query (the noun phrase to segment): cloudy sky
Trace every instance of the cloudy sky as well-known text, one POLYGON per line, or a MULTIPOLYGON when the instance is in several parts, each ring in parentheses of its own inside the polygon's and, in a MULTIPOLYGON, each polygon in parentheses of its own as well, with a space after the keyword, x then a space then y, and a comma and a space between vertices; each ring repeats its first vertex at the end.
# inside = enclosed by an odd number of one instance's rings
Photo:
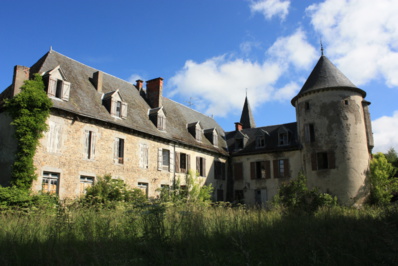
POLYGON ((321 55, 320 43, 322 42, 325 54, 354 84, 367 92, 367 100, 372 102, 370 108, 376 147, 375 151, 386 151, 393 146, 398 151, 398 18, 398 0, 334 0, 316 1, 262 0, 148 0, 113 1, 92 0, 47 1, 3 0, 0 4, 0 52, 0 92, 12 82, 13 65, 30 66, 49 50, 50 45, 55 50, 78 61, 123 79, 133 82, 138 78, 147 80, 161 76, 165 79, 165 96, 215 118, 228 131, 234 129, 234 122, 239 121, 246 93, 258 126, 281 124, 295 121, 295 111, 290 102, 298 92, 321 55))

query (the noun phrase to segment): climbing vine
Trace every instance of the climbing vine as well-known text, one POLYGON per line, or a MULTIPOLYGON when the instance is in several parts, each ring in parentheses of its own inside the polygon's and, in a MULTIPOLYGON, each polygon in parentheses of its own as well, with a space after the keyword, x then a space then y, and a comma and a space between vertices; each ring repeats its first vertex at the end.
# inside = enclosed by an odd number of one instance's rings
POLYGON ((39 143, 39 139, 43 136, 43 132, 47 130, 47 126, 46 121, 49 116, 52 102, 47 96, 42 78, 39 74, 35 74, 34 79, 25 81, 21 88, 21 92, 14 97, 5 101, 5 107, 7 112, 13 120, 12 124, 15 129, 15 135, 18 145, 14 163, 12 168, 11 181, 12 185, 22 189, 29 189, 32 185, 32 181, 37 178, 33 161, 36 150, 39 143))

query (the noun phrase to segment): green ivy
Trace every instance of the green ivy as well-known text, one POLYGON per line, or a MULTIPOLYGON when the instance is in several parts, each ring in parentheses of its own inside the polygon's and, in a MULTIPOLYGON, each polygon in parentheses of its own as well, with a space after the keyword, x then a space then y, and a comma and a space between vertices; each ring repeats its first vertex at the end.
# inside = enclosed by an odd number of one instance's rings
POLYGON ((40 139, 43 135, 43 132, 47 130, 47 126, 46 121, 49 116, 52 105, 52 101, 47 96, 42 78, 39 74, 35 74, 34 79, 25 81, 21 88, 21 92, 14 97, 5 101, 5 108, 13 121, 11 124, 15 129, 15 135, 18 145, 14 163, 12 168, 11 181, 12 185, 22 189, 30 189, 32 185, 32 181, 37 178, 33 161, 34 156, 40 139))

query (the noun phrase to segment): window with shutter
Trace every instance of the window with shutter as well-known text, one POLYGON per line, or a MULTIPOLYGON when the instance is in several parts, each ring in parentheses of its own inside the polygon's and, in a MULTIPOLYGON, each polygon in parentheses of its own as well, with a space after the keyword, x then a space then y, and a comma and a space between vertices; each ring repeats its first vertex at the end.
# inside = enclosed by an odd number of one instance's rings
POLYGON ((90 176, 80 176, 80 196, 82 196, 86 194, 87 189, 93 185, 94 181, 94 177, 90 176))
POLYGON ((313 153, 311 157, 312 166, 312 170, 319 170, 330 169, 334 169, 336 168, 335 163, 335 158, 334 151, 330 151, 328 152, 321 152, 313 153))
POLYGON ((115 159, 116 163, 123 164, 124 162, 124 139, 118 138, 116 138, 115 141, 115 149, 114 147, 115 155, 115 159))
POLYGON ((88 159, 94 159, 95 149, 95 132, 87 130, 85 132, 85 158, 88 159))
POLYGON ((140 144, 140 167, 146 169, 148 168, 148 148, 147 144, 140 144))
POLYGON ((42 191, 45 193, 54 194, 58 194, 59 192, 59 179, 60 175, 59 173, 49 172, 43 172, 42 181, 42 191))
POLYGON ((206 162, 205 158, 201 157, 196 157, 196 170, 198 174, 199 172, 199 176, 205 177, 206 175, 206 171, 205 160, 206 162))

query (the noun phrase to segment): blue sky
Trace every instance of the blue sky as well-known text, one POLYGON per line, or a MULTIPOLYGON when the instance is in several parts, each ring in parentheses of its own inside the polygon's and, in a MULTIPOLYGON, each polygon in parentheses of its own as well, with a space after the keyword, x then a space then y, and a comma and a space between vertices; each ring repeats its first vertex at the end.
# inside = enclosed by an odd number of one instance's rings
POLYGON ((259 0, 141 0, 120 1, 87 0, 51 1, 2 0, 0 4, 0 51, 0 92, 11 84, 14 65, 30 66, 49 50, 50 46, 58 52, 85 64, 134 83, 137 78, 147 80, 161 76, 165 79, 164 95, 215 118, 226 131, 233 130, 235 122, 239 121, 246 91, 258 126, 295 122, 295 111, 290 102, 300 89, 321 55, 320 44, 322 39, 325 55, 356 85, 367 92, 367 100, 373 103, 370 107, 376 146, 374 151, 387 151, 391 146, 398 150, 398 15, 398 0, 333 0, 315 1, 259 0))

